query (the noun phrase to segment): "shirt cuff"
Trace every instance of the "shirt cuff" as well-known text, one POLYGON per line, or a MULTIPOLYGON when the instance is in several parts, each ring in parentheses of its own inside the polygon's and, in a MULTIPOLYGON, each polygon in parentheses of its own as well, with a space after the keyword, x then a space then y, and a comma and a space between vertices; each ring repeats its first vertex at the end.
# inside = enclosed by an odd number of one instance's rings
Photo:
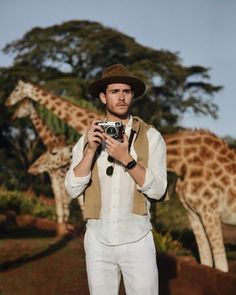
POLYGON ((69 170, 70 177, 68 178, 70 178, 70 182, 72 187, 78 186, 82 184, 86 185, 90 180, 91 176, 91 172, 86 176, 82 177, 78 177, 74 174, 73 170, 69 170))
POLYGON ((154 176, 147 170, 149 169, 145 169, 146 173, 145 171, 145 180, 143 186, 139 187, 141 186, 137 185, 137 190, 142 191, 140 192, 144 193, 148 190, 149 190, 153 182, 154 176))

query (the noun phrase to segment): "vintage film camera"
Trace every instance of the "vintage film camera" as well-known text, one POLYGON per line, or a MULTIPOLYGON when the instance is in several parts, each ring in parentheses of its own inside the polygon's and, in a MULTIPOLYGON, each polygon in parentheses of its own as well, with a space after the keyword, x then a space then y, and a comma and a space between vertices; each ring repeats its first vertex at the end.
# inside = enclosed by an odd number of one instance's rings
POLYGON ((104 132, 113 138, 119 141, 123 140, 124 126, 122 122, 118 121, 114 122, 98 122, 97 125, 101 126, 104 130, 104 132))

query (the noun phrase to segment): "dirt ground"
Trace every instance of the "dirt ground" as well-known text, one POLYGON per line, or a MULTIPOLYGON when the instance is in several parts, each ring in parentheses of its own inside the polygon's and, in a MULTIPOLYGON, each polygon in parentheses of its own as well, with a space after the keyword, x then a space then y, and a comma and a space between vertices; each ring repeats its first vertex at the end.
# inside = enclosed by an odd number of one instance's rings
MULTIPOLYGON (((63 295, 61 294, 72 295, 77 294, 85 295, 89 294, 87 282, 83 244, 83 230, 79 233, 59 237, 54 235, 55 233, 48 231, 42 231, 31 229, 28 232, 24 230, 24 235, 20 233, 5 236, 1 234, 0 245, 0 295, 63 295)), ((200 293, 191 293, 183 291, 185 287, 183 287, 181 293, 171 293, 171 295, 183 294, 202 294, 200 293)), ((231 263, 231 270, 236 273, 236 267, 234 263, 231 263)), ((125 294, 123 284, 121 284, 120 295, 125 294)), ((176 286, 176 290, 178 289, 177 282, 175 282, 176 286)), ((229 228, 227 233, 229 234, 229 228)))
POLYGON ((5 295, 36 295, 85 294, 89 294, 87 287, 87 283, 82 236, 75 238, 68 236, 60 238, 51 238, 49 237, 1 240, 0 249, 1 247, 0 274, 0 294, 5 295))

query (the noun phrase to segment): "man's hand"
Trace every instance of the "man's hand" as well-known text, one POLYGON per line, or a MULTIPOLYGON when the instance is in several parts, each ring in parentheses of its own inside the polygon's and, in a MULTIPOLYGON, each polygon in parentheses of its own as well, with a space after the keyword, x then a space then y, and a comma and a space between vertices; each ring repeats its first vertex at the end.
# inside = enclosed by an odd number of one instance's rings
POLYGON ((128 139, 125 133, 123 136, 123 141, 121 142, 104 133, 103 135, 105 139, 106 147, 106 149, 109 155, 113 158, 121 163, 121 164, 126 165, 127 165, 128 162, 132 160, 132 158, 130 154, 129 155, 128 144, 128 139))
POLYGON ((88 175, 89 174, 91 170, 91 166, 94 158, 94 155, 98 147, 104 139, 105 139, 103 135, 104 133, 103 128, 96 124, 100 121, 95 120, 97 121, 93 121, 89 129, 88 128, 87 136, 88 144, 83 155, 82 159, 73 169, 75 176, 79 177, 83 177, 88 175))
MULTIPOLYGON (((128 149, 128 145, 129 145, 127 137, 125 133, 123 137, 123 142, 120 142, 112 138, 108 135, 104 133, 105 141, 106 145, 106 149, 109 155, 119 162, 124 166, 126 166, 129 162, 133 160, 132 156, 130 154, 128 149)), ((146 172, 144 167, 137 163, 137 165, 132 169, 127 171, 130 175, 139 186, 142 187, 144 183, 145 179, 146 172)))
POLYGON ((98 122, 101 122, 97 120, 94 120, 91 125, 87 133, 88 147, 88 149, 93 150, 91 151, 95 152, 100 144, 101 144, 102 140, 105 140, 104 135, 104 131, 102 127, 97 125, 98 122))

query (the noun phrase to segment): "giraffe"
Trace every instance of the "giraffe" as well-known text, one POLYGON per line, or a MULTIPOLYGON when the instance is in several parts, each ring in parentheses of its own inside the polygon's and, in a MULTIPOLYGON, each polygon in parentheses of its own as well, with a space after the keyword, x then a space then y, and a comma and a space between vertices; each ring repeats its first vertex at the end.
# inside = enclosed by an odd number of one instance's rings
POLYGON ((227 224, 236 225, 236 152, 232 149, 222 140, 208 131, 204 130, 184 130, 171 135, 164 136, 167 147, 167 164, 168 170, 176 173, 178 177, 176 188, 180 200, 187 212, 190 223, 197 242, 201 264, 216 268, 224 272, 228 272, 228 265, 226 257, 221 226, 221 222, 227 224))
POLYGON ((12 119, 19 118, 30 117, 31 120, 38 134, 46 148, 49 150, 55 147, 62 146, 66 145, 65 144, 65 139, 61 137, 56 136, 48 127, 43 121, 39 114, 33 105, 33 102, 28 98, 24 98, 18 105, 13 115, 12 119))
POLYGON ((67 223, 69 216, 69 197, 65 189, 64 183, 65 175, 70 163, 72 147, 70 146, 64 146, 56 147, 50 150, 48 150, 44 153, 29 167, 28 172, 31 174, 35 175, 46 172, 49 174, 51 180, 54 193, 56 201, 56 206, 58 218, 58 223, 67 223))
MULTIPOLYGON (((70 165, 72 154, 72 150, 73 146, 71 145, 61 147, 56 147, 51 150, 49 150, 44 153, 29 167, 28 172, 35 175, 41 173, 48 172, 51 177, 55 190, 55 195, 59 195, 68 196, 64 183, 65 179, 65 175, 70 165)), ((64 212, 68 213, 65 220, 68 221, 69 214, 68 207, 68 201, 67 203, 68 198, 67 197, 63 199, 63 205, 65 208, 64 212)), ((83 216, 83 197, 78 197, 79 203, 83 216)))
MULTIPOLYGON (((64 155, 66 151, 71 151, 70 147, 65 146, 65 140, 56 136, 44 123, 41 118, 36 109, 34 108, 33 103, 30 99, 26 98, 18 104, 18 105, 13 115, 13 118, 21 118, 29 116, 42 141, 46 147, 48 152, 54 151, 57 147, 57 154, 60 153, 64 155)), ((33 174, 37 174, 45 172, 49 174, 51 181, 55 199, 56 206, 57 222, 61 225, 59 231, 59 232, 63 232, 64 224, 68 221, 69 215, 69 196, 66 191, 61 188, 64 186, 64 179, 57 176, 62 173, 66 163, 68 166, 70 162, 70 156, 61 156, 61 165, 59 161, 57 167, 59 171, 56 171, 52 169, 46 169, 42 170, 39 166, 33 164, 34 169, 29 169, 29 173, 33 174), (67 163, 64 162, 67 160, 67 163)), ((54 158, 53 160, 54 153, 52 152, 52 157, 48 158, 48 166, 50 165, 50 161, 55 162, 54 158)), ((35 163, 39 162, 37 159, 35 163)))
POLYGON ((30 83, 26 83, 22 81, 18 81, 17 85, 10 95, 6 101, 6 106, 11 106, 21 101, 25 98, 29 98, 34 101, 39 103, 52 112, 61 119, 65 121, 68 125, 75 129, 79 134, 85 134, 92 120, 103 120, 104 116, 97 112, 83 108, 63 98, 49 92, 41 88, 30 83))

